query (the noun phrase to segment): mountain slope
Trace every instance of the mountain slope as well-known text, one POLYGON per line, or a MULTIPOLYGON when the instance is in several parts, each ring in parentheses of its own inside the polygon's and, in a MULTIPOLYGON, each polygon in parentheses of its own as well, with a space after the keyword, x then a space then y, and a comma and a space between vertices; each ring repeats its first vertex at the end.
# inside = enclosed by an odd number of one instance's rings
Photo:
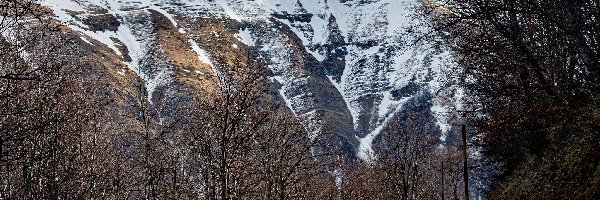
POLYGON ((170 117, 168 110, 177 106, 173 98, 182 98, 176 89, 182 87, 209 93, 218 83, 216 75, 220 67, 264 66, 272 70, 272 80, 282 100, 298 118, 302 119, 310 137, 325 131, 331 131, 340 137, 340 146, 364 159, 369 159, 374 153, 371 144, 387 123, 409 99, 425 95, 424 101, 431 101, 430 109, 441 132, 440 138, 444 139, 449 129, 447 111, 456 97, 453 87, 449 87, 443 79, 445 70, 449 65, 450 55, 443 48, 417 40, 418 33, 427 31, 426 18, 413 16, 422 4, 417 0, 256 0, 252 1, 210 0, 174 0, 166 1, 150 0, 128 1, 109 0, 95 1, 73 0, 46 0, 41 3, 52 9, 56 17, 81 36, 87 48, 102 49, 121 61, 123 66, 108 68, 121 74, 135 73, 144 80, 149 102, 160 112, 159 120, 170 117))

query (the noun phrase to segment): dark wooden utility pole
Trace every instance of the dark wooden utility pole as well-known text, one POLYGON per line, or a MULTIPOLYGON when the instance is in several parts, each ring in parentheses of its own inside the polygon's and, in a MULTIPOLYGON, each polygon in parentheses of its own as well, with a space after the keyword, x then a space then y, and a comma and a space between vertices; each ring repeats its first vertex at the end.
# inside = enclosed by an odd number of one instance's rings
POLYGON ((462 125, 462 136, 463 156, 463 167, 464 187, 464 199, 467 200, 469 199, 468 178, 468 172, 467 157, 467 153, 466 148, 467 150, 466 135, 466 126, 464 125, 462 125))
POLYGON ((441 166, 441 199, 443 200, 444 198, 444 163, 442 159, 441 166))
POLYGON ((177 200, 177 172, 178 168, 177 164, 178 164, 176 160, 177 159, 179 158, 179 153, 177 153, 175 157, 175 158, 172 159, 173 173, 174 174, 173 179, 173 200, 177 200))

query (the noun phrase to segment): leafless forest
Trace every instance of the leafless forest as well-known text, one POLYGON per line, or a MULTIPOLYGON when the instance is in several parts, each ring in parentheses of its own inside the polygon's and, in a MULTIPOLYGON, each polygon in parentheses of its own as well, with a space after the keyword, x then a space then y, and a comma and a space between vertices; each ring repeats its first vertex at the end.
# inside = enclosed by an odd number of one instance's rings
MULTIPOLYGON (((270 94, 269 71, 249 62, 244 68, 218 65, 217 88, 188 93, 170 112, 170 120, 157 120, 157 109, 147 101, 147 91, 141 78, 126 80, 124 90, 113 87, 107 75, 86 58, 76 44, 73 34, 52 18, 49 10, 30 0, 0 0, 0 194, 1 199, 465 199, 462 143, 440 147, 438 139, 426 133, 431 127, 418 109, 397 117, 386 128, 391 130, 375 161, 365 161, 348 154, 336 144, 339 136, 325 132, 311 138, 298 118, 285 110, 285 105, 270 94)), ((459 69, 454 75, 465 90, 465 108, 459 112, 469 134, 468 149, 478 149, 478 157, 469 156, 468 176, 488 186, 477 192, 489 199, 596 199, 600 194, 600 96, 600 10, 597 0, 550 1, 534 0, 450 0, 431 3, 421 14, 436 17, 430 22, 437 30, 422 39, 439 38, 434 41, 450 47, 457 58, 459 69)))

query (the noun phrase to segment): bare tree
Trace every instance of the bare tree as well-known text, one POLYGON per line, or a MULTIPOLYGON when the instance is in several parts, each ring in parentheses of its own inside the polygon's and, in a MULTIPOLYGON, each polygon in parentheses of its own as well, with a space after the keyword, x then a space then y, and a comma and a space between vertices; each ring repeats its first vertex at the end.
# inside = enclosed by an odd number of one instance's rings
MULTIPOLYGON (((320 150, 324 147, 322 142, 328 139, 326 134, 320 134, 319 136, 311 138, 300 122, 294 117, 281 110, 274 110, 270 116, 268 123, 264 125, 261 132, 257 137, 255 141, 256 145, 253 149, 252 157, 253 161, 253 166, 257 169, 255 178, 258 186, 256 189, 259 193, 260 199, 296 199, 313 198, 314 193, 308 189, 320 182, 318 179, 326 178, 322 176, 328 174, 327 170, 332 167, 327 165, 327 160, 331 159, 329 154, 320 150)), ((322 191, 328 186, 320 185, 322 191)), ((328 187, 334 187, 333 183, 328 187)))
POLYGON ((596 156, 587 154, 573 155, 569 153, 575 150, 594 151, 599 148, 593 143, 598 141, 597 132, 592 130, 598 122, 595 113, 599 87, 600 29, 598 16, 600 12, 598 1, 590 0, 559 1, 523 0, 510 1, 490 0, 450 0, 437 2, 437 14, 442 20, 439 29, 454 52, 460 67, 461 86, 465 89, 469 123, 474 126, 479 138, 477 142, 484 156, 502 169, 502 173, 493 184, 502 191, 493 195, 503 199, 520 198, 573 198, 572 193, 583 198, 598 194, 596 187, 589 185, 590 179, 580 177, 592 177, 593 166, 598 166, 597 162, 576 168, 577 174, 588 174, 574 176, 569 172, 558 170, 572 167, 562 166, 569 160, 596 160, 596 156), (566 182, 580 186, 567 189, 562 187, 566 182), (579 138, 588 138, 582 143, 579 138), (549 156, 557 159, 548 161, 549 156), (556 176, 561 178, 549 179, 556 176))
POLYGON ((341 189, 342 199, 454 199, 462 198, 460 186, 462 182, 462 175, 459 148, 451 143, 446 146, 441 146, 435 126, 431 121, 427 103, 414 108, 403 111, 396 115, 380 137, 376 139, 377 159, 371 162, 364 162, 360 161, 344 168, 343 183, 341 189))
POLYGON ((74 93, 79 90, 77 62, 72 56, 76 54, 67 35, 59 31, 58 25, 48 18, 48 13, 33 1, 18 1, 0 1, 0 58, 0 131, 0 171, 3 177, 0 181, 0 198, 45 198, 54 199, 71 194, 75 195, 69 187, 76 185, 80 175, 73 161, 79 159, 77 150, 80 139, 80 127, 71 123, 79 123, 86 119, 77 118, 81 105, 78 101, 83 97, 74 93))
POLYGON ((198 101, 200 105, 192 117, 189 129, 190 137, 190 145, 199 157, 199 163, 195 163, 201 171, 197 172, 202 182, 203 194, 207 199, 223 199, 240 198, 244 195, 249 195, 252 185, 248 185, 249 179, 245 176, 251 161, 249 157, 251 150, 255 145, 255 141, 261 127, 267 122, 269 113, 274 105, 266 102, 267 81, 264 70, 245 68, 229 68, 225 67, 218 70, 219 88, 215 92, 203 97, 198 101))

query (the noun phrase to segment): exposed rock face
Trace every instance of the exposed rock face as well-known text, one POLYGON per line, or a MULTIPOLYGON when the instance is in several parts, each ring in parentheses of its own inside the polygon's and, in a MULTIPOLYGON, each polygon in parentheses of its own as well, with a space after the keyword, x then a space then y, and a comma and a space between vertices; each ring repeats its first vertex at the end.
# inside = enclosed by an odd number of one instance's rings
POLYGON ((101 14, 99 15, 92 15, 82 20, 83 24, 87 25, 90 28, 88 29, 95 32, 98 31, 102 31, 100 32, 107 31, 118 31, 118 27, 120 26, 120 22, 118 20, 114 15, 110 14, 101 14))
POLYGON ((331 131, 339 136, 339 144, 349 152, 367 159, 372 151, 371 144, 395 113, 402 110, 405 103, 419 101, 425 105, 434 128, 440 129, 442 137, 450 129, 446 122, 450 119, 442 115, 453 104, 442 97, 454 98, 454 92, 440 81, 450 56, 442 48, 416 40, 414 33, 427 29, 423 24, 426 19, 412 16, 421 5, 421 1, 375 0, 174 0, 167 1, 151 0, 124 1, 46 0, 41 3, 52 9, 58 19, 67 24, 69 28, 81 35, 82 43, 92 56, 99 56, 96 52, 101 51, 114 60, 97 67, 111 73, 119 79, 134 79, 133 74, 144 80, 149 102, 159 114, 155 120, 160 121, 173 117, 169 111, 186 102, 186 91, 208 92, 218 86, 214 66, 241 67, 253 66, 271 69, 275 93, 304 124, 310 137, 325 131, 331 131))

